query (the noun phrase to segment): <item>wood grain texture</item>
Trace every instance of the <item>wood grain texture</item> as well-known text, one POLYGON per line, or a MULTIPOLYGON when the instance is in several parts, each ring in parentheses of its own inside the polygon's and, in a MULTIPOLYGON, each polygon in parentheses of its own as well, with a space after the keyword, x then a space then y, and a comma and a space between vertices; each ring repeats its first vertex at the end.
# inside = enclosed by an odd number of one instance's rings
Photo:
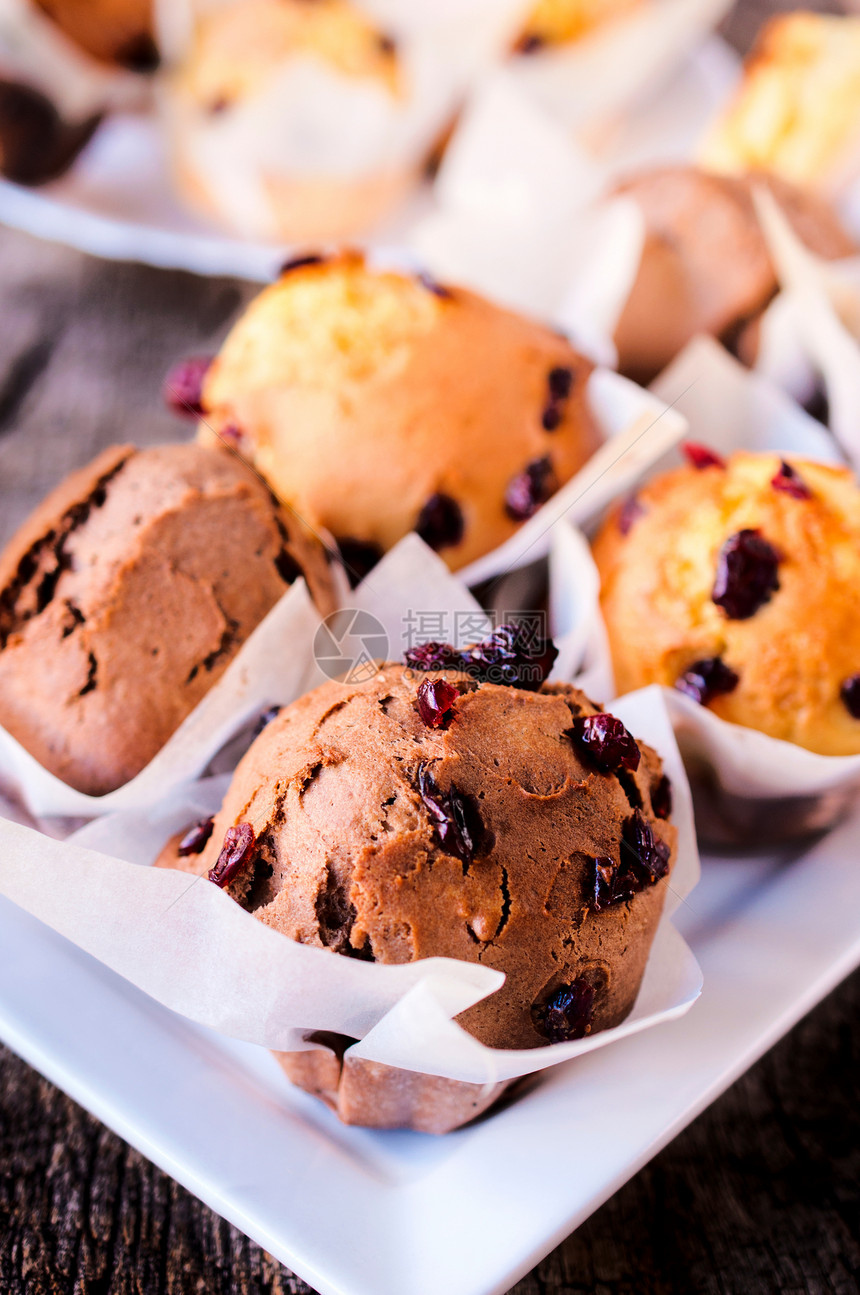
MULTIPOLYGON (((844 984, 694 1124, 514 1289, 517 1295, 771 1295, 846 1295, 860 1290, 860 972, 844 984)), ((0 230, 0 544, 51 486, 109 442, 129 439, 143 445, 184 437, 189 429, 164 411, 158 391, 169 363, 185 354, 213 351, 236 311, 254 290, 245 285, 98 261, 0 230)), ((297 1295, 310 1289, 7 1051, 0 1047, 0 1295, 297 1295)), ((726 31, 744 45, 773 0, 748 0, 731 18, 726 31)))

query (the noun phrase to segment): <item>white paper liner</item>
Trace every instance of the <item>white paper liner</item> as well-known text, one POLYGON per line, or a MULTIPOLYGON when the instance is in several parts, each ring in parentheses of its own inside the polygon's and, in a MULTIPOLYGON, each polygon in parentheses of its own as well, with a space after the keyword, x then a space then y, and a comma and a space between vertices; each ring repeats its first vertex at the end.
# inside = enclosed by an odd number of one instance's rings
MULTIPOLYGON (((654 384, 656 391, 687 418, 691 438, 726 456, 738 450, 784 453, 837 464, 842 460, 835 442, 820 425, 767 380, 744 369, 711 338, 696 338, 654 384)), ((726 721, 672 689, 665 689, 665 701, 683 751, 708 763, 723 790, 749 800, 815 796, 860 785, 860 756, 829 757, 726 721)), ((615 708, 612 664, 597 593, 599 577, 582 535, 564 534, 566 523, 562 523, 555 536, 551 561, 551 630, 574 647, 564 664, 580 671, 575 681, 597 701, 615 708)), ((675 450, 644 474, 644 479, 681 461, 675 450)))
POLYGON ((3 74, 36 86, 55 104, 62 115, 73 122, 100 110, 138 106, 146 102, 148 91, 144 78, 100 63, 71 41, 51 20, 38 10, 33 0, 0 0, 0 68, 3 74))
POLYGON ((57 816, 86 818, 124 809, 135 809, 156 803, 175 786, 186 784, 199 776, 224 744, 266 707, 290 702, 305 690, 313 668, 312 641, 320 619, 301 578, 283 596, 251 634, 227 669, 148 765, 137 776, 119 788, 102 796, 89 796, 68 786, 41 766, 13 737, 0 727, 0 786, 13 790, 32 815, 40 819, 57 816))
MULTIPOLYGON (((396 92, 374 79, 345 75, 316 56, 299 54, 285 58, 280 68, 263 78, 258 89, 220 114, 210 114, 204 105, 191 104, 168 78, 162 87, 164 129, 174 137, 179 158, 186 158, 215 199, 218 209, 235 227, 254 238, 277 238, 281 214, 273 207, 269 180, 350 182, 419 171, 434 144, 449 125, 469 85, 509 42, 520 0, 471 0, 458 6, 456 15, 430 0, 415 0, 408 6, 376 3, 371 15, 397 42, 398 85, 396 92)), ((178 33, 194 24, 169 14, 167 44, 174 49, 181 43, 178 33)))
POLYGON ((762 225, 782 290, 764 316, 757 369, 796 394, 804 395, 816 375, 823 382, 829 402, 829 425, 854 468, 860 467, 860 256, 833 262, 816 257, 799 240, 770 194, 762 189, 755 196, 762 225))
POLYGON ((495 578, 546 555, 551 545, 552 529, 561 518, 580 524, 599 513, 613 497, 624 490, 686 433, 687 423, 680 413, 633 383, 606 369, 597 369, 589 376, 588 403, 602 437, 602 444, 580 471, 569 481, 503 545, 459 571, 460 578, 467 586, 495 578))
POLYGON ((399 966, 369 964, 294 943, 253 918, 208 881, 179 872, 140 866, 154 858, 167 836, 219 803, 225 780, 211 780, 172 794, 156 812, 127 811, 93 821, 75 838, 60 843, 18 824, 0 820, 0 892, 168 1007, 224 1034, 283 1052, 307 1048, 305 1034, 321 1029, 361 1039, 353 1053, 378 1062, 473 1083, 488 1084, 544 1069, 686 1012, 700 992, 701 976, 693 956, 671 924, 669 915, 697 881, 699 868, 689 791, 666 709, 659 689, 648 689, 620 700, 615 710, 630 730, 659 749, 673 785, 679 851, 658 931, 634 1010, 622 1025, 579 1041, 523 1051, 486 1048, 450 1019, 498 988, 504 976, 488 967, 446 959, 430 959, 399 966))
POLYGON ((540 101, 526 93, 509 67, 495 71, 473 95, 448 148, 434 188, 434 207, 409 233, 410 245, 438 278, 462 282, 516 308, 553 320, 600 363, 615 365, 614 330, 636 277, 644 241, 644 224, 638 205, 627 199, 599 200, 619 179, 642 168, 686 161, 696 138, 733 81, 737 64, 721 43, 713 40, 644 108, 619 124, 597 152, 580 140, 540 101))

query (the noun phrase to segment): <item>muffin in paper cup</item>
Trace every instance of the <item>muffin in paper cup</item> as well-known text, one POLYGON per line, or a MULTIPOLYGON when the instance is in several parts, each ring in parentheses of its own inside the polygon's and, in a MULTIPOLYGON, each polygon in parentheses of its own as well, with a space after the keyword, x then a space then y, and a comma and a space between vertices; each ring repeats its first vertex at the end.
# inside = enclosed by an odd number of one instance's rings
POLYGON ((814 397, 817 387, 822 387, 827 406, 827 421, 845 456, 856 467, 860 457, 860 255, 826 263, 802 244, 767 193, 758 191, 756 199, 782 290, 762 319, 756 369, 803 401, 814 397))
MULTIPOLYGON (((594 550, 604 581, 601 597, 607 618, 606 656, 600 660, 600 635, 592 632, 591 645, 601 667, 614 667, 621 687, 648 681, 676 685, 666 697, 701 808, 699 827, 709 840, 749 847, 802 837, 831 825, 849 806, 857 790, 860 744, 854 694, 852 583, 846 565, 852 552, 851 527, 858 524, 855 483, 823 429, 761 378, 748 374, 711 342, 696 342, 659 381, 660 392, 683 407, 695 438, 686 468, 658 472, 605 519, 594 550), (649 526, 666 525, 647 541, 649 526), (691 620, 684 609, 688 603, 699 610, 691 620)), ((554 562, 570 585, 584 586, 560 551, 554 562)), ((581 606, 597 616, 592 576, 581 606)))
MULTIPOLYGON (((372 707, 381 684, 392 693, 382 728, 391 726, 402 701, 409 710, 421 684, 456 679, 467 688, 455 704, 467 708, 460 720, 476 738, 483 721, 467 718, 477 699, 486 713, 513 708, 541 721, 528 737, 512 733, 508 752, 492 739, 502 765, 512 761, 522 790, 514 793, 490 761, 457 742, 457 784, 449 784, 443 755, 418 792, 398 774, 396 736, 376 766, 366 799, 389 777, 409 801, 409 825, 377 836, 359 814, 345 835, 344 800, 332 781, 318 798, 303 774, 295 788, 308 810, 287 818, 328 866, 297 866, 292 885, 280 889, 279 920, 249 897, 260 879, 226 869, 219 836, 239 783, 225 794, 223 777, 176 790, 157 807, 102 816, 62 843, 14 823, 0 822, 0 893, 52 926, 168 1007, 216 1030, 285 1054, 290 1077, 327 1099, 348 1122, 442 1132, 471 1118, 516 1080, 689 1010, 702 980, 694 960, 671 924, 671 914, 695 882, 699 868, 688 789, 663 702, 656 689, 619 702, 611 729, 629 766, 634 744, 641 757, 637 769, 620 767, 626 786, 608 768, 609 752, 585 737, 552 739, 547 726, 574 719, 567 702, 593 709, 566 684, 538 692, 477 682, 458 671, 419 673, 389 666, 367 686, 343 689, 339 731, 353 733, 342 757, 362 763, 361 745, 349 716, 372 707), (579 798, 589 832, 621 845, 628 821, 637 825, 631 865, 603 858, 599 874, 585 860, 547 861, 546 891, 521 885, 526 872, 545 865, 525 860, 501 800, 562 835, 572 830, 564 818, 552 829, 552 795, 579 798), (211 873, 227 887, 168 868, 147 867, 170 836, 213 814, 211 873), (435 808, 471 794, 473 777, 487 778, 480 812, 486 831, 505 830, 499 841, 485 837, 466 866, 463 835, 453 842, 435 808), (584 775, 545 796, 534 783, 546 766, 520 763, 549 741, 559 761, 584 775), (444 894, 450 922, 419 904, 411 935, 404 924, 405 909, 429 885, 444 894), (375 870, 385 894, 374 894, 372 853, 403 864, 394 888, 375 870), (309 925, 286 939, 287 910, 297 915, 310 898, 309 925), (325 842, 338 839, 344 876, 325 842), (343 905, 337 892, 351 870, 352 886, 343 905), (513 934, 514 957, 504 953, 513 934)), ((293 761, 302 764, 302 725, 339 685, 327 684, 261 736, 264 746, 281 744, 292 727, 293 761)), ((325 758, 344 794, 352 783, 348 768, 335 758, 340 736, 329 727, 325 758)), ((455 719, 447 729, 428 727, 421 746, 449 748, 455 719)), ((263 747, 250 750, 234 779, 252 778, 263 747)))
POLYGON ((418 183, 433 148, 448 129, 469 81, 508 40, 514 5, 472 0, 455 14, 428 3, 363 5, 349 0, 323 0, 311 6, 301 0, 256 0, 209 4, 184 0, 160 6, 160 27, 171 66, 160 96, 162 121, 168 137, 179 189, 194 207, 246 237, 282 242, 334 239, 361 234, 390 215, 418 183))
POLYGON ((199 438, 207 445, 227 436, 281 497, 314 527, 334 534, 349 570, 360 577, 396 542, 414 530, 470 586, 535 562, 547 553, 549 529, 558 517, 590 515, 683 434, 684 420, 638 387, 593 365, 555 330, 459 287, 367 261, 355 252, 334 256, 310 255, 286 266, 278 281, 263 291, 239 319, 206 373, 202 388, 199 438))
POLYGON ((0 779, 35 816, 89 816, 154 801, 174 782, 197 778, 222 745, 267 707, 290 699, 301 689, 312 665, 311 646, 319 615, 307 590, 310 586, 323 615, 336 605, 331 569, 322 542, 280 507, 263 482, 225 449, 176 444, 141 450, 129 445, 112 447, 62 482, 21 526, 0 557, 0 779))

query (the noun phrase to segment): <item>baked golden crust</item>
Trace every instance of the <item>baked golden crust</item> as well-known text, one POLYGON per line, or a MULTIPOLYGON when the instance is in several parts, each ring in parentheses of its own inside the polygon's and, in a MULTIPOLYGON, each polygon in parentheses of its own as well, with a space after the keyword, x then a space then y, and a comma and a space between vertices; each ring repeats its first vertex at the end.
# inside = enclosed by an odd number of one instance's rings
POLYGON ((366 685, 327 683, 280 712, 250 748, 237 769, 203 853, 178 860, 175 846, 168 847, 159 863, 206 875, 216 864, 228 829, 249 824, 256 844, 253 861, 229 883, 229 893, 264 922, 294 940, 389 964, 442 955, 495 967, 507 975, 502 989, 460 1016, 461 1024, 490 1046, 522 1048, 548 1043, 534 1013, 557 988, 584 977, 595 995, 588 1026, 594 1031, 620 1023, 634 1005, 670 875, 597 912, 592 906, 595 858, 622 866, 629 825, 638 813, 665 850, 667 862, 674 858, 676 829, 652 810, 651 796, 663 779, 659 757, 641 742, 639 769, 622 777, 597 771, 567 733, 576 718, 596 710, 576 688, 560 685, 538 692, 473 681, 452 671, 444 676, 461 688, 448 728, 427 728, 416 710, 420 674, 388 664, 366 685), (443 842, 422 789, 440 802, 457 792, 477 845, 470 859, 443 842))
POLYGON ((517 48, 524 53, 548 45, 562 45, 572 43, 609 22, 639 7, 644 0, 536 0, 529 14, 517 43, 517 48))
POLYGON ((134 70, 151 71, 157 61, 153 24, 153 0, 35 0, 37 7, 47 14, 67 36, 95 58, 107 62, 115 62, 134 70))
POLYGON ((136 451, 133 446, 113 447, 60 485, 21 528, 0 557, 0 722, 43 766, 76 789, 98 796, 127 782, 145 766, 225 670, 245 640, 300 571, 306 573, 312 590, 328 604, 329 574, 323 552, 276 503, 263 483, 234 454, 191 444, 136 451))
POLYGON ((764 27, 746 63, 740 87, 708 135, 700 151, 700 162, 712 169, 733 173, 762 168, 795 183, 829 188, 856 173, 860 128, 860 17, 796 12, 773 17, 764 27))
POLYGON ((395 46, 357 8, 342 0, 243 0, 215 9, 198 22, 189 53, 174 75, 176 90, 203 109, 222 112, 256 92, 292 57, 313 56, 344 76, 372 79, 395 94, 399 80, 395 46))
POLYGON ((694 662, 719 658, 739 677, 734 690, 711 698, 708 706, 721 718, 828 755, 860 753, 860 720, 853 717, 839 695, 843 682, 860 672, 860 586, 856 572, 860 543, 860 493, 849 470, 791 458, 790 463, 812 497, 800 498, 771 484, 782 462, 773 454, 736 453, 725 467, 683 467, 660 476, 638 491, 635 508, 620 506, 608 517, 595 540, 594 553, 602 581, 601 605, 607 626, 619 693, 655 682, 671 687, 694 662), (746 528, 758 531, 778 553, 778 589, 747 619, 731 619, 712 599, 719 553, 728 539, 746 528))
POLYGON ((487 553, 510 537, 521 523, 506 510, 506 491, 528 465, 548 459, 547 494, 570 478, 599 444, 585 398, 590 365, 561 336, 462 289, 444 289, 397 273, 370 270, 356 253, 346 255, 291 270, 256 299, 235 326, 207 374, 203 395, 203 441, 230 424, 242 432, 241 448, 279 495, 313 526, 326 528, 337 537, 388 549, 417 525, 427 504, 440 494, 453 502, 462 520, 462 538, 450 532, 439 542, 419 527, 454 570, 487 553), (544 426, 553 370, 568 372, 569 394, 554 405, 551 431, 544 426))
POLYGON ((648 382, 699 332, 725 338, 759 315, 777 290, 776 276, 755 209, 753 194, 756 184, 768 187, 799 237, 817 254, 830 260, 852 254, 856 247, 827 204, 813 195, 772 177, 754 174, 738 178, 716 175, 692 167, 678 166, 649 170, 622 183, 616 192, 637 202, 645 220, 645 242, 638 274, 615 333, 621 371, 642 382, 648 382))

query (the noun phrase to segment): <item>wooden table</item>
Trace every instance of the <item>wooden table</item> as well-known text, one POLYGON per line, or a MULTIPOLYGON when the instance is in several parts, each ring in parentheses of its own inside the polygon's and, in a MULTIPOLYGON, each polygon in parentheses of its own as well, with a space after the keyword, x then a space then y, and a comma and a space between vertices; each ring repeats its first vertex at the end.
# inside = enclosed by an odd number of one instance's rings
MULTIPOLYGON (((641 1173, 515 1288, 518 1295, 646 1295, 667 1292, 745 1295, 772 1292, 847 1295, 860 1287, 860 972, 839 989, 641 1173)), ((110 441, 158 442, 187 435, 186 428, 164 411, 158 394, 161 378, 174 357, 213 349, 250 289, 246 285, 95 261, 11 232, 0 233, 0 544, 51 485, 110 441)), ((0 1295, 273 1295, 310 1289, 4 1049, 0 1048, 0 1295)), ((736 13, 731 32, 745 42, 758 3, 736 13)))

